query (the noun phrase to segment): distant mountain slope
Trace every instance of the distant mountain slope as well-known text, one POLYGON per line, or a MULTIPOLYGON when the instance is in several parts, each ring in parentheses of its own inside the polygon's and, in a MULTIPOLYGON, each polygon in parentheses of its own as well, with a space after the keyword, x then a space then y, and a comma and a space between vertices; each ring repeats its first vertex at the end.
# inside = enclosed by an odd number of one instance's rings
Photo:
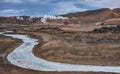
POLYGON ((91 22, 90 21, 96 22, 98 21, 102 21, 113 18, 119 18, 120 16, 120 9, 112 9, 114 10, 107 8, 101 8, 103 9, 91 10, 90 10, 82 12, 71 13, 62 15, 62 16, 69 17, 74 17, 79 20, 87 22, 85 21, 87 21, 91 22))
POLYGON ((118 14, 119 16, 120 14, 120 8, 116 8, 112 10, 114 12, 118 14))
POLYGON ((108 19, 103 22, 105 25, 120 25, 120 18, 110 18, 112 19, 108 19))
POLYGON ((84 18, 89 17, 87 18, 92 18, 90 17, 97 18, 101 18, 99 17, 103 18, 107 18, 120 17, 120 15, 116 15, 116 11, 118 13, 120 13, 120 11, 116 10, 117 9, 113 10, 115 9, 112 10, 108 8, 101 8, 103 9, 91 10, 90 10, 82 12, 71 13, 62 15, 62 16, 71 17, 84 18), (95 17, 93 17, 93 16, 94 16, 95 17))

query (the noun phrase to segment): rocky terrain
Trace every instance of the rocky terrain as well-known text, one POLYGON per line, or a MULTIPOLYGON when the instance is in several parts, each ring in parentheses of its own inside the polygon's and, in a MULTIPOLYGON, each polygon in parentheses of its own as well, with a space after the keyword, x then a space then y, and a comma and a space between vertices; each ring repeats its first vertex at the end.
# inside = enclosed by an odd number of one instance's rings
POLYGON ((116 34, 120 34, 120 25, 115 26, 111 27, 112 26, 108 27, 104 27, 98 28, 93 30, 93 32, 98 33, 111 33, 116 34))

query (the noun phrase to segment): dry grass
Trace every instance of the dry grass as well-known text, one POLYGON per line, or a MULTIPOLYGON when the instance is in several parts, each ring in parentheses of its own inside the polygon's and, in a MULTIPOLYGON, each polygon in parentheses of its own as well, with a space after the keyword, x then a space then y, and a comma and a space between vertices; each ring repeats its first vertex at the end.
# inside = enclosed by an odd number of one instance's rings
MULTIPOLYGON (((78 32, 73 32, 55 29, 41 29, 41 27, 33 27, 31 28, 27 27, 29 28, 24 28, 16 29, 14 28, 10 30, 16 30, 16 33, 22 33, 30 35, 35 38, 39 39, 40 43, 38 46, 36 46, 33 52, 34 52, 36 56, 41 57, 47 60, 61 62, 67 63, 80 64, 84 64, 101 65, 119 65, 119 61, 120 61, 118 58, 119 58, 119 43, 115 43, 113 40, 113 43, 109 42, 104 42, 104 40, 102 39, 106 38, 115 39, 119 39, 120 37, 120 35, 118 34, 102 34, 96 33, 78 32), (88 40, 90 39, 86 40, 86 38, 94 38, 96 39, 91 41, 88 40), (99 41, 95 41, 99 39, 103 40, 103 41, 97 42, 99 41), (79 39, 79 37, 84 39, 83 40, 79 39)), ((6 64, 0 64, 0 74, 49 74, 47 73, 52 74, 115 74, 113 73, 105 73, 99 72, 101 73, 83 72, 44 72, 28 70, 19 68, 15 66, 4 63, 6 64)), ((2 46, 4 46, 3 44, 2 46)))
POLYGON ((68 31, 73 31, 78 32, 82 31, 86 32, 91 31, 96 28, 100 28, 102 26, 89 25, 91 26, 86 25, 88 26, 84 25, 86 26, 64 26, 60 27, 61 30, 68 31))
POLYGON ((38 34, 43 38, 44 44, 37 49, 36 48, 34 52, 36 56, 43 58, 47 60, 59 62, 68 63, 77 64, 94 65, 102 65, 119 66, 120 64, 119 56, 120 50, 119 52, 120 46, 120 40, 119 42, 120 35, 118 34, 113 34, 95 33, 78 32, 76 33, 60 33, 60 35, 55 34, 57 33, 51 35, 51 34, 52 33, 48 34, 50 31, 49 32, 43 31, 47 34, 38 34))

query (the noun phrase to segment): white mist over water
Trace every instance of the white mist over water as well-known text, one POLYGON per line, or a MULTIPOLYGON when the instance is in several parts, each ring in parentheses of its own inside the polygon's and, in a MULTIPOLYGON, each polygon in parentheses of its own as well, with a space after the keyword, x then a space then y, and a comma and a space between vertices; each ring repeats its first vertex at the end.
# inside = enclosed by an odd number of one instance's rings
POLYGON ((50 15, 46 15, 41 18, 41 22, 44 24, 48 23, 47 20, 49 19, 53 20, 57 20, 61 19, 62 20, 69 19, 69 18, 61 16, 54 16, 50 15))

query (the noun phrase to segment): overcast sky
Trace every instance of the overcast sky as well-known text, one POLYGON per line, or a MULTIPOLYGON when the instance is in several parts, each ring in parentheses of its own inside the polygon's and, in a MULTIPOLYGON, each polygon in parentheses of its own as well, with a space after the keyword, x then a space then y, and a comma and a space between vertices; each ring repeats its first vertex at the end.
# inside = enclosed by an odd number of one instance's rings
POLYGON ((88 10, 90 10, 102 8, 120 8, 120 0, 0 0, 0 16, 16 16, 23 15, 36 16, 40 16, 48 14, 51 15, 56 15, 69 13, 74 12, 78 12, 88 10))

